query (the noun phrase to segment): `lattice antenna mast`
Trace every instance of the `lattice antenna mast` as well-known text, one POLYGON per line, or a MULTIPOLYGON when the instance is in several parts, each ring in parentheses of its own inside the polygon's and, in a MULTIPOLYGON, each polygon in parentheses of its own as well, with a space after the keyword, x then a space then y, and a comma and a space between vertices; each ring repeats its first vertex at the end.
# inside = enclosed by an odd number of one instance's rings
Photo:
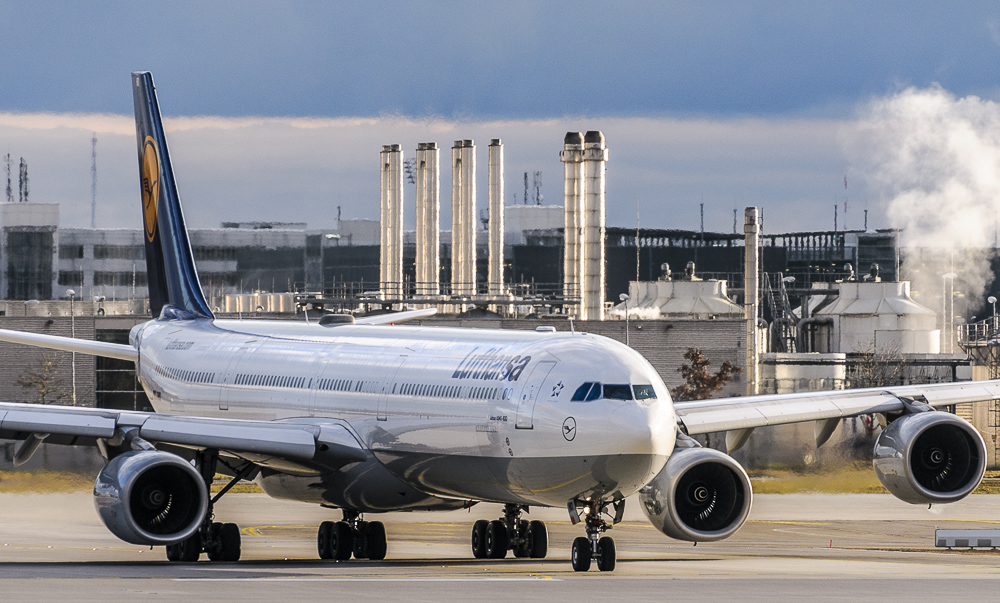
POLYGON ((91 168, 92 180, 92 186, 91 225, 91 229, 96 229, 96 201, 97 179, 97 165, 96 161, 97 157, 96 149, 97 139, 95 132, 92 137, 92 164, 91 168))
POLYGON ((533 184, 535 191, 535 204, 539 206, 542 205, 543 197, 541 193, 542 179, 542 171, 535 171, 533 175, 533 184))
POLYGON ((6 195, 8 204, 13 202, 12 180, 11 177, 11 157, 9 152, 5 157, 6 163, 6 174, 7 178, 6 195))

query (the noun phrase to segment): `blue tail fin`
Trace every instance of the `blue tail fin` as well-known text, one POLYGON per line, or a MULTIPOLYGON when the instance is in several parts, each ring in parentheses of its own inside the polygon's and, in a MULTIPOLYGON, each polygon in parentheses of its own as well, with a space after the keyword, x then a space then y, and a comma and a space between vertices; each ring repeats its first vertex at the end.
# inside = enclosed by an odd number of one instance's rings
POLYGON ((158 317, 166 306, 172 317, 195 318, 209 318, 214 317, 207 303, 198 277, 170 162, 152 77, 149 72, 133 72, 132 76, 142 204, 148 284, 151 313, 158 317))

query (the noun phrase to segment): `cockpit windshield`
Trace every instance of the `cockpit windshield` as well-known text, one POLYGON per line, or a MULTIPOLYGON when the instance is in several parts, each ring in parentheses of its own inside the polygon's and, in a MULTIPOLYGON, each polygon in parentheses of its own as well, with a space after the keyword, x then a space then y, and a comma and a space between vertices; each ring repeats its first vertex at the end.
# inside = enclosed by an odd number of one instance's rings
POLYGON ((596 382, 587 382, 579 386, 572 396, 571 401, 576 402, 588 402, 600 399, 627 400, 647 400, 656 398, 656 394, 651 385, 609 384, 604 384, 596 382))

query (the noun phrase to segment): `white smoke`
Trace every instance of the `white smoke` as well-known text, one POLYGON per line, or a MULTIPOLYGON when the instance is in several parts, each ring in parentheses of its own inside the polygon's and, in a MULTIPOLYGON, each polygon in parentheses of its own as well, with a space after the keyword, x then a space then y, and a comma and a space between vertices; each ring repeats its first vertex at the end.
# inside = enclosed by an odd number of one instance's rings
POLYGON ((994 248, 1000 204, 1000 104, 973 96, 959 98, 938 86, 925 89, 909 88, 891 96, 877 99, 864 108, 856 130, 848 141, 848 154, 876 201, 881 202, 891 226, 902 229, 900 240, 902 251, 902 276, 913 281, 914 294, 932 308, 940 309, 943 275, 956 272, 956 313, 962 314, 966 306, 979 307, 992 278, 989 262, 994 248))

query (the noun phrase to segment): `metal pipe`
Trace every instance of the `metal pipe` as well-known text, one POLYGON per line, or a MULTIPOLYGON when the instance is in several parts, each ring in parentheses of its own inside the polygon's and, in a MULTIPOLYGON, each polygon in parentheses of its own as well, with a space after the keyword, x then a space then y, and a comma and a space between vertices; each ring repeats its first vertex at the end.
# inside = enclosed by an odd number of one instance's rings
POLYGON ((745 225, 744 302, 746 325, 745 354, 746 395, 757 395, 759 387, 759 372, 758 368, 759 354, 759 339, 757 333, 758 311, 759 273, 759 252, 758 247, 759 227, 758 208, 749 206, 745 211, 745 225))

